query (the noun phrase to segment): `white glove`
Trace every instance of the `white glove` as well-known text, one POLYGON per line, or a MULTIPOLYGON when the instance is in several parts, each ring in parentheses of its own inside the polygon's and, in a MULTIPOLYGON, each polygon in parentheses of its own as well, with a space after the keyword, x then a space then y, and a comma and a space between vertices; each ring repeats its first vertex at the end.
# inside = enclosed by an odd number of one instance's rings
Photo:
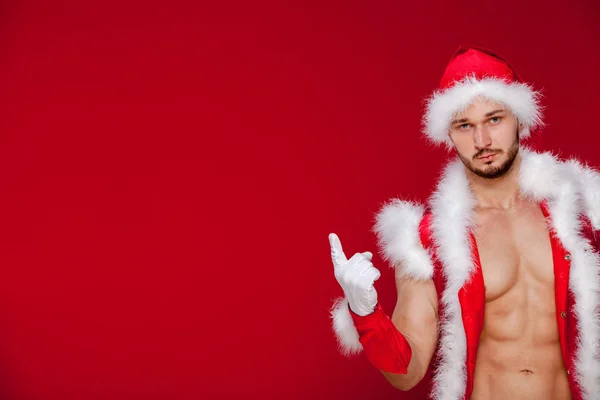
POLYGON ((336 234, 330 233, 329 238, 331 249, 331 255, 334 267, 334 272, 336 279, 342 288, 347 299, 351 310, 356 314, 360 316, 364 316, 373 312, 377 303, 377 293, 374 287, 374 283, 380 276, 380 272, 375 268, 371 262, 373 253, 367 252, 355 254, 348 260, 344 254, 340 240, 336 234))

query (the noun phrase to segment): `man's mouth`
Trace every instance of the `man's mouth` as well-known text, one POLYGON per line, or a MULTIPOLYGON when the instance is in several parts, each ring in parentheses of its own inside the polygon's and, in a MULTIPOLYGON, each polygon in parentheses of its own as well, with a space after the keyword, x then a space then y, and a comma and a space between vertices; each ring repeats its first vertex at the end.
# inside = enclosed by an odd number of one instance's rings
POLYGON ((482 155, 476 158, 479 160, 484 161, 489 161, 493 159, 497 153, 489 153, 487 154, 482 155))

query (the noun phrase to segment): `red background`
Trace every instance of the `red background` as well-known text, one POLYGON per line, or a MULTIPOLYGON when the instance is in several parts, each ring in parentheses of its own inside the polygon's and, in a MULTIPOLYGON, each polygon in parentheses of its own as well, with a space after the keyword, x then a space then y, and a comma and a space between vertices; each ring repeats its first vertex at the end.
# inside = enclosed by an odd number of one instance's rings
MULTIPOLYGON (((436 87, 446 62, 460 43, 490 47, 511 61, 525 80, 544 90, 548 126, 543 140, 546 148, 581 157, 598 166, 598 103, 600 59, 600 7, 593 1, 413 2, 365 1, 246 2, 4 1, 0 6, 0 391, 1 399, 229 399, 256 395, 263 399, 419 399, 419 388, 410 395, 394 390, 362 356, 348 360, 337 353, 327 314, 333 298, 341 294, 333 275, 326 234, 335 231, 349 253, 376 249, 371 220, 382 202, 393 196, 423 199, 430 191, 446 153, 428 146, 419 134, 422 100, 436 87)), ((377 285, 384 308, 390 313, 396 299, 392 271, 376 256, 373 263, 384 273, 377 285)))

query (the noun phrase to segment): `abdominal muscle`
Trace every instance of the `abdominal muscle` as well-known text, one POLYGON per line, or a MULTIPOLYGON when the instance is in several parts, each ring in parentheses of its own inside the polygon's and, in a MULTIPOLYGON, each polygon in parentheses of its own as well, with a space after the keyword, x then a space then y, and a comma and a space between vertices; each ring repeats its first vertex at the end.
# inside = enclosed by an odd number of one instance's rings
POLYGON ((556 345, 541 345, 516 343, 503 343, 488 340, 480 346, 475 374, 474 389, 471 399, 476 400, 492 399, 496 400, 507 399, 511 400, 532 399, 563 400, 571 399, 567 376, 560 357, 560 352, 556 351, 556 345), (528 358, 535 361, 526 361, 528 358))
POLYGON ((559 400, 571 399, 567 375, 562 358, 553 300, 543 303, 533 304, 531 293, 535 288, 522 287, 518 282, 510 291, 499 298, 486 304, 485 320, 478 350, 474 381, 472 400, 507 400, 534 399, 559 400))

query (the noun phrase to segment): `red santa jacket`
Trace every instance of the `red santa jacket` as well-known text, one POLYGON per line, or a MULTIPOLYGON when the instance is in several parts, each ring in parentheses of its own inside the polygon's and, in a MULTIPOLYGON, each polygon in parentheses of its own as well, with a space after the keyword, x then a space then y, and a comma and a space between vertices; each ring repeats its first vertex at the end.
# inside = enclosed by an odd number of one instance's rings
MULTIPOLYGON (((456 400, 469 399, 472 392, 475 364, 485 308, 485 288, 479 260, 478 250, 471 229, 475 200, 470 190, 463 166, 459 159, 448 164, 426 209, 419 204, 393 199, 378 212, 374 230, 377 235, 383 258, 396 268, 396 273, 418 279, 433 279, 438 293, 440 322, 437 350, 432 361, 432 383, 431 398, 435 400, 456 400)), ((600 174, 574 160, 562 161, 547 153, 540 154, 521 149, 522 160, 519 181, 521 194, 539 203, 549 223, 555 274, 556 314, 563 360, 569 375, 569 382, 574 400, 600 399, 600 320, 597 309, 600 305, 599 252, 596 230, 600 229, 600 174)), ((339 298, 332 311, 334 329, 343 354, 353 354, 362 350, 344 298, 339 298)))

